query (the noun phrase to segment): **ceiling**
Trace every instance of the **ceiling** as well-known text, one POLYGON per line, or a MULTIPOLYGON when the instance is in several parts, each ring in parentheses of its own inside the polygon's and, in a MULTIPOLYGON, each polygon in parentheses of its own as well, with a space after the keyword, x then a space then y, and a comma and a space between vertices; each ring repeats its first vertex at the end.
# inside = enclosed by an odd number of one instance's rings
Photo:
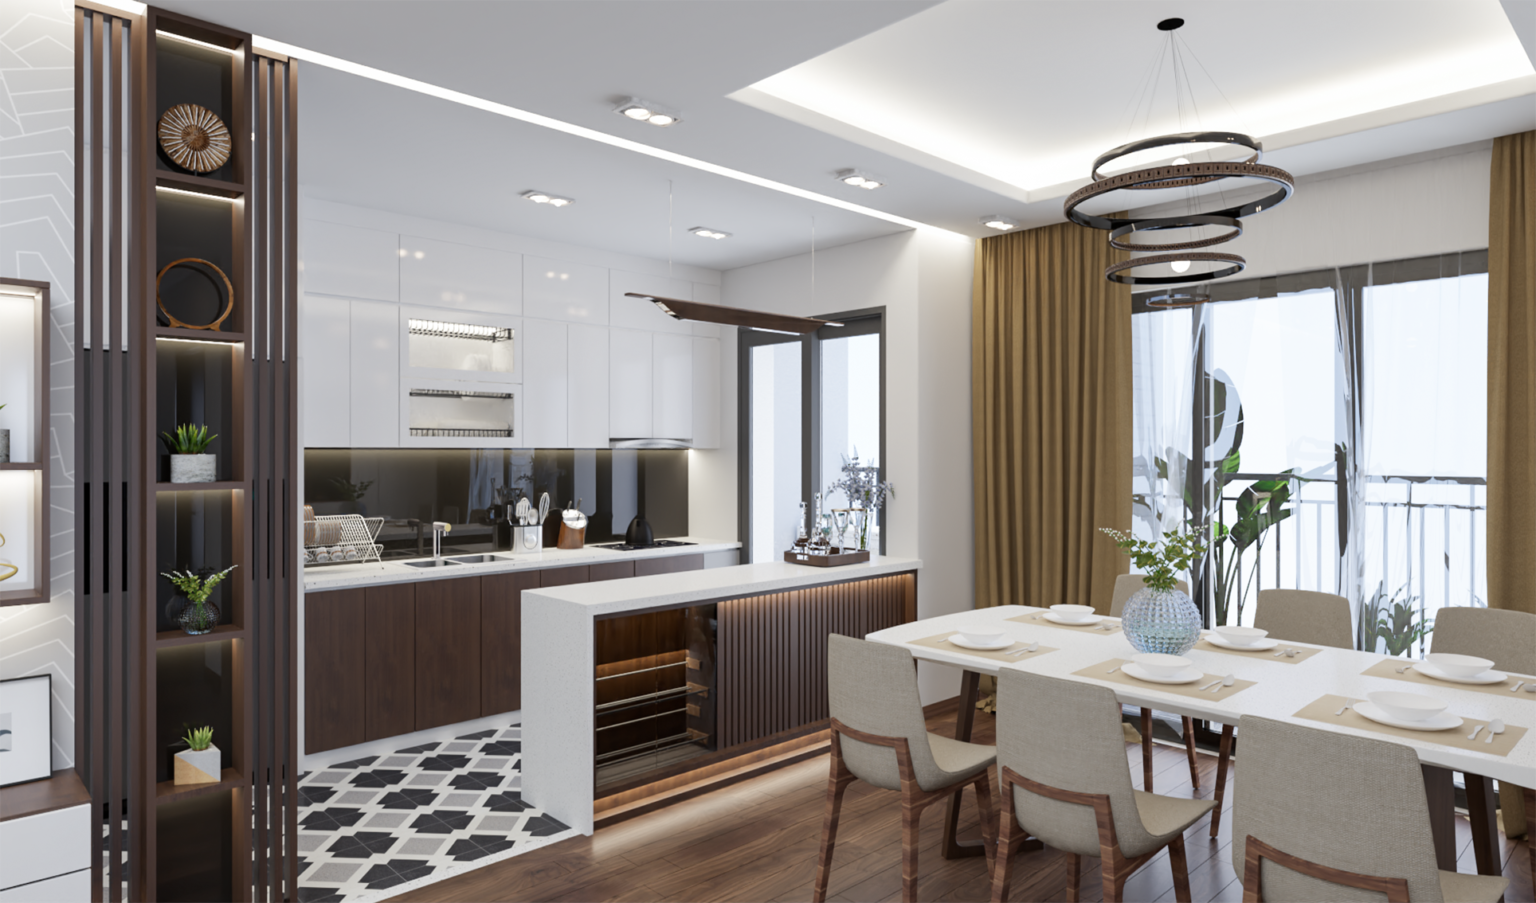
MULTIPOLYGON (((1328 4, 1293 0, 1015 0, 821 0, 817 2, 653 0, 474 2, 441 0, 166 0, 162 6, 328 55, 914 221, 979 237, 983 214, 1008 214, 1027 226, 1060 221, 1061 198, 1085 181, 1090 158, 1125 139, 1132 104, 1164 42, 1153 23, 1173 14, 1189 20, 1181 35, 1221 90, 1190 65, 1202 126, 1251 130, 1267 144, 1267 160, 1302 175, 1470 142, 1536 127, 1536 79, 1527 47, 1536 50, 1536 0, 1332 0, 1328 4), (632 94, 682 111, 684 121, 666 130, 614 115, 614 103, 632 94), (875 192, 844 186, 832 174, 845 166, 870 170, 888 182, 875 192)), ((311 196, 665 259, 722 270, 802 252, 810 245, 813 216, 819 248, 903 230, 905 225, 309 63, 301 69, 301 180, 311 196), (530 187, 574 197, 578 203, 557 211, 516 197, 530 187), (693 225, 735 233, 722 242, 687 235, 693 225), (667 239, 667 180, 672 180, 674 237, 667 239)), ((1165 89, 1140 135, 1178 127, 1165 89)))

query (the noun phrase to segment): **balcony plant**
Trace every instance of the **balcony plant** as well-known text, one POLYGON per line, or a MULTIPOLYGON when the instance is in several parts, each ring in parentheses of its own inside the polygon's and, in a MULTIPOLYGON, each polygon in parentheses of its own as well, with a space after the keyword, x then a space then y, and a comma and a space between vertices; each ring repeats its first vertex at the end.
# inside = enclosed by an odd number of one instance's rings
POLYGON ((211 741, 213 728, 208 726, 190 729, 183 739, 189 749, 175 753, 174 774, 174 785, 192 784, 216 783, 220 780, 221 752, 211 741))
MULTIPOLYGON (((0 430, 0 463, 9 463, 11 459, 10 456, 10 432, 9 428, 4 428, 0 430)), ((7 406, 4 404, 0 404, 0 410, 2 410, 7 406)))
POLYGON ((1202 622, 1201 613, 1189 596, 1177 588, 1177 581, 1206 551, 1197 531, 1165 533, 1160 540, 1145 540, 1108 528, 1101 528, 1143 573, 1144 586, 1127 600, 1122 616, 1122 629, 1127 639, 1137 651, 1182 655, 1195 645, 1199 638, 1202 622))
POLYGON ((162 439, 171 455, 170 479, 171 483, 206 483, 216 481, 216 455, 205 453, 208 447, 214 439, 218 438, 217 434, 209 435, 206 425, 183 424, 177 427, 174 435, 162 431, 162 439))
POLYGON ((1381 652, 1393 657, 1399 657, 1411 652, 1414 643, 1421 643, 1434 628, 1432 620, 1420 617, 1418 611, 1419 597, 1407 594, 1407 586, 1401 587, 1388 598, 1383 583, 1379 583, 1372 596, 1361 604, 1357 629, 1357 642, 1361 651, 1376 652, 1380 641, 1381 652))
POLYGON ((178 622, 187 635, 202 635, 211 632, 219 622, 220 612, 216 604, 208 600, 214 589, 237 566, 233 565, 214 574, 209 568, 197 573, 190 570, 161 573, 181 592, 168 603, 165 614, 178 622))

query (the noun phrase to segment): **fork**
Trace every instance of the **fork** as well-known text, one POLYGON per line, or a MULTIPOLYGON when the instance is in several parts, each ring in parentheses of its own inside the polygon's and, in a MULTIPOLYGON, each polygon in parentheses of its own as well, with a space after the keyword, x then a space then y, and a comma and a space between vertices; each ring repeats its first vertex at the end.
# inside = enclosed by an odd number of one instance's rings
POLYGON ((1475 740, 1479 732, 1483 730, 1484 725, 1479 725, 1474 728, 1474 730, 1468 735, 1467 739, 1471 741, 1475 740))
POLYGON ((1218 681, 1219 686, 1215 688, 1212 692, 1218 692, 1223 688, 1233 686, 1235 683, 1235 678, 1232 673, 1228 673, 1222 680, 1218 681))
POLYGON ((1204 692, 1218 686, 1221 682, 1220 678, 1200 688, 1200 692, 1204 692))

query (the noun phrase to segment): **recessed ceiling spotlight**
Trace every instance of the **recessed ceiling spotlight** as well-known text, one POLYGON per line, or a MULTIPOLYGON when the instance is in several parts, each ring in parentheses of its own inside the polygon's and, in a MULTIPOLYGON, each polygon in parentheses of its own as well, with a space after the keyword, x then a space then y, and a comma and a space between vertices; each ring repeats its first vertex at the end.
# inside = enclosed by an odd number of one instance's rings
POLYGON ((615 108, 615 112, 636 121, 645 122, 662 127, 670 126, 681 121, 681 116, 677 111, 664 108, 632 96, 615 108))
POLYGON ((844 169, 838 171, 834 176, 840 181, 850 186, 871 190, 881 187, 884 183, 884 179, 864 171, 853 169, 844 169))
POLYGON ((997 215, 989 215, 981 218, 981 222, 987 227, 1000 231, 1007 231, 1018 227, 1018 222, 1010 218, 997 215))
POLYGON ((706 227, 696 227, 688 230, 693 234, 699 237, 718 240, 731 237, 733 233, 710 229, 706 227))
POLYGON ((537 190, 530 190, 522 193, 522 197, 535 203, 557 207, 562 207, 573 203, 573 199, 537 190))

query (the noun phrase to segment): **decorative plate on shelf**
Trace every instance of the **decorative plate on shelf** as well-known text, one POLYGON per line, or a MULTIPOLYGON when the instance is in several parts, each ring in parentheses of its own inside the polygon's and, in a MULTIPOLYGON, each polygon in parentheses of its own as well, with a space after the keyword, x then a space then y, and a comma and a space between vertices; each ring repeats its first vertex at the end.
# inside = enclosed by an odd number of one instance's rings
POLYGON ((176 104, 165 112, 159 120, 158 139, 162 148, 176 164, 196 173, 214 172, 229 159, 232 147, 231 136, 226 126, 212 111, 194 104, 176 104))

